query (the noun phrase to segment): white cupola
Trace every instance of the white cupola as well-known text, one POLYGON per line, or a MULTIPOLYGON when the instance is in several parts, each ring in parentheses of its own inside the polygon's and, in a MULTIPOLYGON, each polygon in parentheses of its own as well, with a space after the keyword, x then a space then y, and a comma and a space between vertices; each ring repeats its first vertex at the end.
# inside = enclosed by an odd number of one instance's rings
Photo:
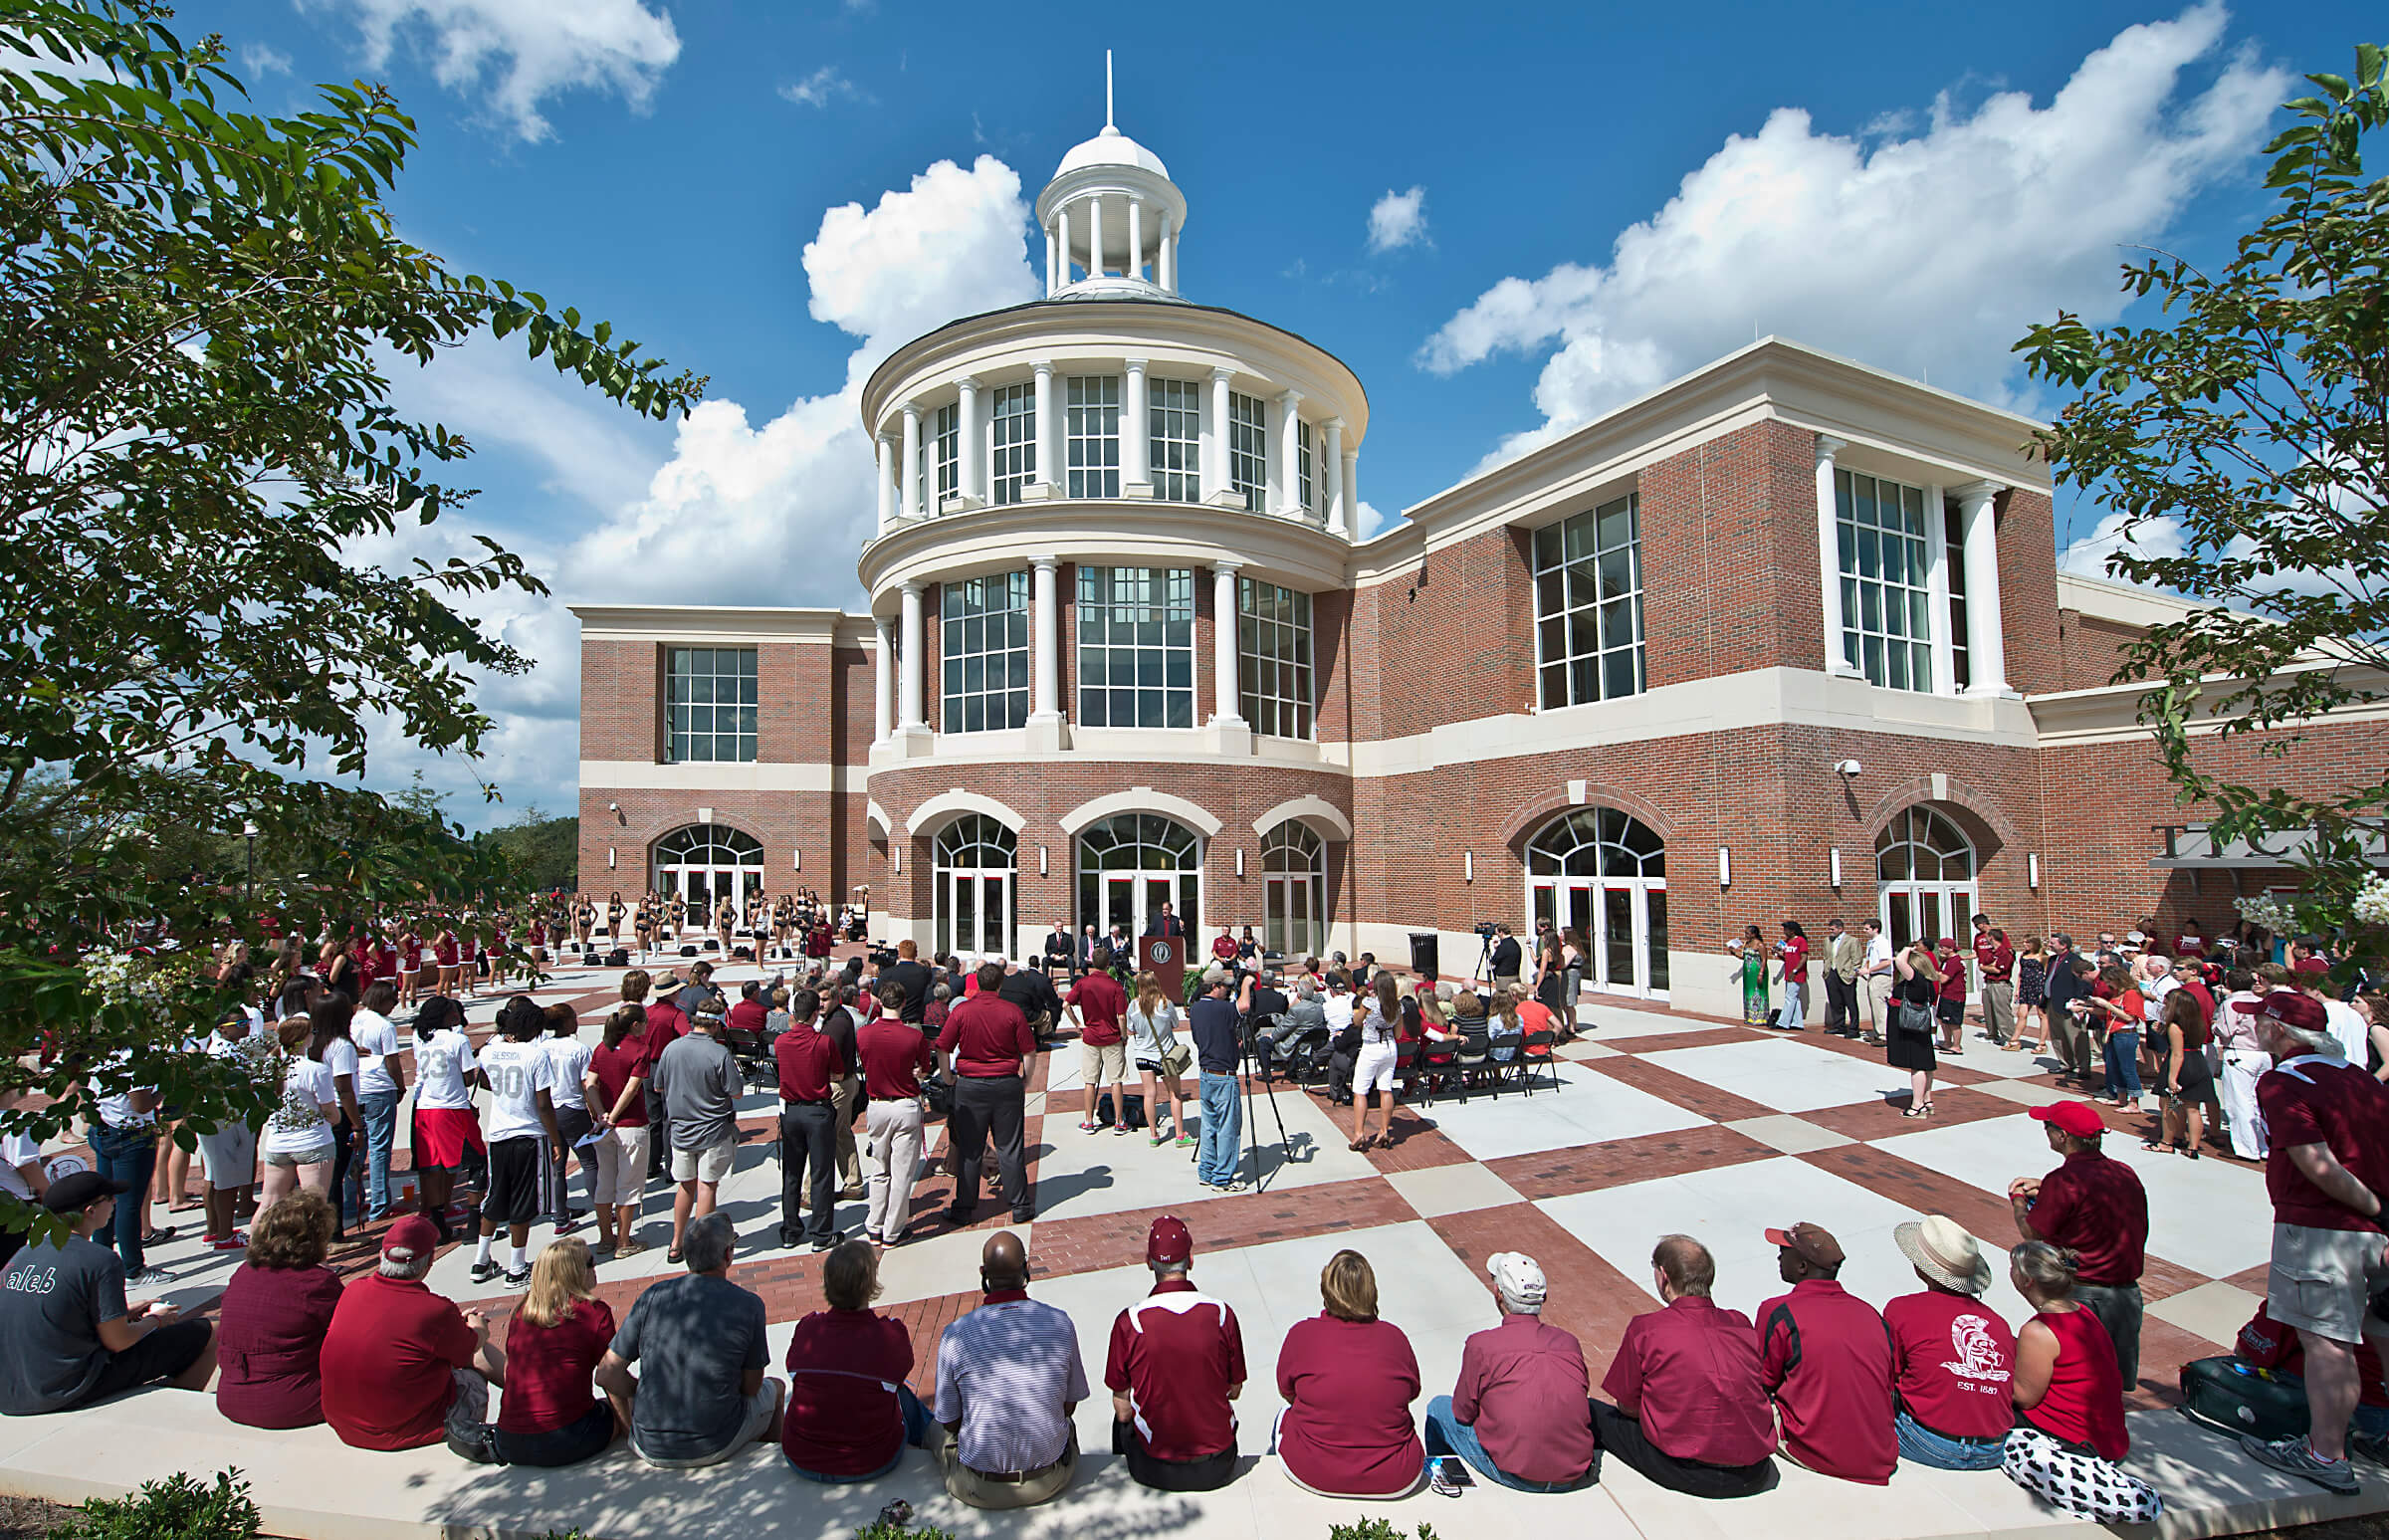
POLYGON ((1110 54, 1106 52, 1106 122, 1099 134, 1069 149, 1035 203, 1035 214, 1047 240, 1047 298, 1169 298, 1178 294, 1178 244, 1186 219, 1186 201, 1159 156, 1120 131, 1113 119, 1110 54))

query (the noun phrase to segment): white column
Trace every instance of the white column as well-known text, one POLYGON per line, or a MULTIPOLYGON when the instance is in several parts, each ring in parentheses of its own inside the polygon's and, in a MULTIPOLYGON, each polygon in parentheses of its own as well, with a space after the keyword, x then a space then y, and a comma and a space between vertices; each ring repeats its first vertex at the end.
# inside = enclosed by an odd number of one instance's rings
POLYGON ((901 587, 901 730, 927 729, 923 713, 922 590, 917 582, 907 581, 901 587))
POLYGON ((1280 398, 1279 480, 1281 489, 1278 510, 1284 517, 1306 517, 1308 511, 1301 506, 1299 447, 1299 426, 1302 397, 1298 391, 1289 389, 1280 398))
POLYGON ((1151 495, 1149 389, 1146 359, 1130 358, 1125 360, 1124 402, 1121 428, 1123 493, 1131 497, 1151 495))
POLYGON ((901 462, 900 466, 902 518, 912 519, 921 517, 922 508, 921 447, 921 413, 917 403, 907 401, 902 410, 901 462))
POLYGON ((1070 276, 1072 235, 1072 223, 1069 205, 1065 202, 1057 208, 1056 219, 1058 238, 1058 265, 1056 269, 1056 291, 1072 282, 1070 276))
POLYGON ((2005 675, 2003 619, 1994 503, 2003 486, 1996 482, 1982 481, 1955 488, 1961 511, 1969 628, 1970 695, 2014 695, 2005 675))
POLYGON ((1328 419, 1323 425, 1322 468, 1326 478, 1323 499, 1327 533, 1344 536, 1348 525, 1345 503, 1343 436, 1345 422, 1339 417, 1328 419))
POLYGON ((1214 655, 1216 706, 1212 721, 1215 726, 1242 726, 1240 703, 1236 576, 1240 563, 1233 561, 1214 562, 1214 655))
POLYGON ((876 674, 875 689, 875 743, 884 742, 892 735, 893 719, 894 663, 891 618, 874 617, 876 674))
POLYGON ((1177 293, 1177 233, 1171 216, 1165 211, 1162 216, 1156 262, 1158 283, 1165 291, 1173 294, 1177 293))
POLYGON ((1050 298, 1058 288, 1057 265, 1057 235, 1053 226, 1049 225, 1044 230, 1046 247, 1045 282, 1045 294, 1050 298))
POLYGON ((1924 488, 1924 509, 1927 543, 1928 619, 1930 624, 1933 679, 1929 688, 1935 693, 1956 694, 1953 640, 1950 623, 1950 597, 1947 526, 1943 489, 1935 484, 1924 488))
POLYGON ((1342 456, 1343 503, 1348 527, 1334 532, 1346 534, 1348 539, 1357 537, 1360 518, 1360 500, 1357 484, 1357 448, 1345 450, 1342 456))
POLYGON ((1053 366, 1050 360, 1038 360, 1033 363, 1034 383, 1033 387, 1036 442, 1036 482, 1058 491, 1062 483, 1060 452, 1061 437, 1055 402, 1053 366))
POLYGON ((1143 213, 1141 201, 1132 196, 1128 201, 1128 259, 1124 272, 1127 277, 1142 280, 1144 275, 1142 251, 1143 233, 1143 213))
POLYGON ((878 527, 883 533, 894 519, 897 497, 895 447, 887 436, 883 434, 876 438, 877 490, 878 527))
POLYGON ((1815 444, 1815 475, 1826 672, 1843 677, 1860 677, 1860 670, 1848 662, 1844 646, 1845 620, 1840 565, 1837 503, 1835 485, 1835 458, 1846 442, 1820 433, 1815 444))
POLYGON ((1059 618, 1057 594, 1057 558, 1048 554, 1031 557, 1034 637, 1032 719, 1058 721, 1058 658, 1059 618))
POLYGON ((1088 261, 1088 278, 1093 279, 1103 277, 1105 272, 1104 243, 1104 220, 1101 197, 1096 196, 1088 198, 1090 255, 1088 261))
POLYGON ((1202 489, 1207 499, 1233 491, 1230 470, 1229 435, 1230 410, 1229 399, 1233 370, 1220 366, 1211 372, 1209 424, 1211 463, 1206 469, 1202 489))
POLYGON ((982 430, 979 415, 979 387, 976 377, 966 376, 959 381, 958 489, 964 498, 983 505, 988 500, 983 478, 982 430))

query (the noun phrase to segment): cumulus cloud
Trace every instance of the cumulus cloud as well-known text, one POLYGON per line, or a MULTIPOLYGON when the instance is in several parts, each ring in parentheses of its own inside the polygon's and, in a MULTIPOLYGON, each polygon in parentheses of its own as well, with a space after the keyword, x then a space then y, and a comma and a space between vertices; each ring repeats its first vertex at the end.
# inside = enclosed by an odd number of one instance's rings
POLYGON ((1544 422, 1505 441, 1489 461, 1515 455, 1767 331, 1782 334, 1991 400, 2012 401, 2010 345, 2030 322, 2066 306, 2096 321, 2112 320, 2125 304, 2114 280, 2120 245, 2160 238, 2193 195, 2248 159, 2291 81, 2243 52, 2222 59, 2227 13, 2205 3, 2171 20, 2132 26, 2089 55, 2046 107, 2022 93, 1999 93, 1968 112, 1942 93, 1919 130, 1902 133, 1897 117, 1878 118, 1868 139, 1819 132, 1805 110, 1779 108, 1753 136, 1736 135, 1687 177, 1664 208, 1619 235, 1605 264, 1564 263, 1538 278, 1505 277, 1431 334, 1417 355, 1424 368, 1448 374, 1499 352, 1548 352, 1533 398, 1544 422), (2184 80, 2203 61, 2218 66, 2202 90, 2184 80))
POLYGON ((240 49, 240 58, 252 82, 271 75, 289 75, 294 67, 291 56, 264 44, 247 44, 240 49))
POLYGON ((428 57, 441 86, 462 94, 486 93, 488 110, 524 141, 549 138, 552 129, 540 108, 548 98, 574 88, 618 93, 636 110, 644 110, 662 73, 676 61, 681 45, 668 14, 649 10, 642 0, 299 0, 303 6, 322 6, 353 12, 359 24, 368 68, 384 68, 401 40, 428 57))
POLYGON ((1369 217, 1368 248, 1373 253, 1380 254, 1424 242, 1427 234, 1427 222, 1423 207, 1424 187, 1414 184, 1406 191, 1389 190, 1372 205, 1369 217))
POLYGON ((873 99, 852 82, 834 65, 825 65, 800 81, 779 87, 776 94, 790 103, 824 110, 835 101, 869 102, 873 99))

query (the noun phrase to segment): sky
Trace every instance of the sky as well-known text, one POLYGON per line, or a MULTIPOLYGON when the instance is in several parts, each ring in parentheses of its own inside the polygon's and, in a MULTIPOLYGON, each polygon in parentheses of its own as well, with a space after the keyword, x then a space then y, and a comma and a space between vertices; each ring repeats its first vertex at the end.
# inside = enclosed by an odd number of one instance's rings
MULTIPOLYGON (((352 554, 376 562, 458 551, 483 533, 524 553, 554 591, 480 603, 474 611, 538 662, 527 676, 485 680, 477 697, 498 723, 477 766, 378 740, 367 780, 391 789, 419 770, 469 825, 575 805, 578 688, 575 600, 861 606, 853 559, 876 511, 858 388, 887 352, 947 321, 1042 293, 1030 204, 1065 150, 1102 127, 1104 50, 1115 52, 1119 126, 1163 157, 1188 199, 1181 291, 1303 333, 1353 366, 1372 402, 1360 480, 1371 530, 1443 488, 1763 334, 1780 334, 2020 411, 2048 414, 2060 401, 2024 378, 2010 347, 2030 324, 2069 308, 2099 322, 2124 315, 2115 269, 2141 245, 2212 261, 2267 210, 2258 155, 2303 72, 2346 71, 2379 12, 2348 0, 2294 6, 2058 3, 1634 6, 1209 5, 1200 9, 902 6, 887 0, 190 0, 174 25, 221 34, 260 110, 306 110, 320 82, 381 82, 416 119, 420 139, 389 202, 406 236, 460 268, 534 289, 711 380, 702 406, 671 424, 638 419, 503 342, 476 342, 395 378, 400 406, 465 433, 480 494, 457 518, 352 554)), ((2061 492, 2058 516, 2066 564, 2096 572, 2115 533, 2097 507, 2061 492)))

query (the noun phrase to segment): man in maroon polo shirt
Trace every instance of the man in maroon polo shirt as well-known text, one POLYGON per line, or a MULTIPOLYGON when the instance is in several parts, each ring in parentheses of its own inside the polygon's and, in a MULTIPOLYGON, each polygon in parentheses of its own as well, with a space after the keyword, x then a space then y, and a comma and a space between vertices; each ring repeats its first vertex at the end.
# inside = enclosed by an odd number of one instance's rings
POLYGON ((1655 1483, 1689 1495, 1716 1498, 1748 1496, 1774 1487, 1779 1477, 1772 1458, 1778 1440, 1768 1394, 1761 1379, 1756 1335, 1747 1316, 1711 1303, 1716 1264, 1705 1246, 1686 1235, 1668 1235, 1660 1239, 1652 1255, 1653 1285, 1665 1308, 1629 1319, 1602 1388, 1615 1404, 1593 1399, 1590 1408, 1597 1445, 1655 1483))
POLYGON ((1972 950, 1980 975, 1983 1015, 1988 1036, 1995 1045, 2003 1045, 2014 1032, 2013 975, 2016 961, 2016 953, 2003 931, 1994 928, 1986 914, 1975 914, 1971 920, 1974 930, 1972 950))
POLYGON ((2019 1178, 2009 1184, 2008 1194, 2021 1240, 2044 1240, 2073 1250, 2079 1260, 2073 1298, 2097 1316, 2114 1346, 2125 1395, 2136 1389, 2142 1307, 2140 1286, 2148 1224, 2146 1194, 2135 1171, 2102 1153, 2103 1121, 2087 1102, 2065 1101, 2031 1109, 2030 1116, 2046 1124, 2050 1147, 2064 1158, 2062 1166, 2041 1179, 2019 1178))
POLYGON ((1239 1325, 1229 1305, 1199 1292, 1190 1280, 1193 1239, 1183 1219, 1167 1215, 1155 1219, 1149 1229, 1147 1260, 1156 1282, 1148 1298, 1120 1312, 1112 1328, 1105 1379, 1115 1411, 1113 1449, 1125 1459, 1133 1479, 1146 1486, 1165 1491, 1209 1491, 1224 1485, 1235 1474, 1236 1423, 1231 1406, 1247 1378, 1239 1325))
POLYGON ((948 1138, 959 1165, 955 1198, 946 1215, 957 1224, 969 1223, 977 1202, 986 1142, 993 1138, 1003 1194, 1010 1200, 1013 1222, 1027 1224, 1034 1216, 1024 1166, 1024 1064, 1037 1049, 1021 1009, 995 992, 1006 975, 1001 962, 983 963, 976 975, 979 992, 953 1006, 936 1044, 956 1082, 954 1107, 948 1121, 948 1138))
POLYGON ((773 1042, 779 1094, 779 1161, 782 1178, 782 1214, 779 1231, 782 1246, 792 1247, 807 1238, 814 1252, 831 1251, 839 1238, 834 1221, 836 1145, 832 1089, 847 1072, 847 1062, 836 1041, 816 1030, 821 998, 815 990, 798 990, 789 1002, 790 1025, 773 1042), (795 1220, 801 1200, 809 1204, 801 1230, 795 1220))
POLYGON ((1095 1112, 1099 1089, 1108 1083, 1115 1093, 1115 1133, 1128 1133, 1125 1099, 1128 1069, 1122 1019, 1128 1004, 1125 990, 1108 972, 1097 968, 1078 981, 1072 988, 1066 1004, 1079 1029, 1082 1052, 1082 1132, 1096 1132, 1095 1112))
POLYGON ((1505 1251, 1488 1258, 1487 1266, 1502 1314, 1500 1325, 1467 1338, 1453 1395, 1434 1398, 1425 1410, 1423 1445, 1436 1492, 1457 1495, 1449 1470, 1439 1461, 1455 1456, 1500 1485, 1521 1491, 1567 1491, 1597 1478, 1598 1451, 1589 1418, 1577 1410, 1588 1406, 1589 1377, 1578 1338, 1541 1320, 1548 1282, 1534 1257, 1505 1251))
POLYGON ((1793 1292, 1764 1302, 1757 1313, 1761 1378, 1776 1403, 1786 1452, 1813 1471, 1866 1484, 1886 1484, 1898 1460, 1893 1416, 1891 1339, 1882 1318, 1870 1304, 1847 1293, 1837 1280, 1845 1255, 1836 1238, 1818 1224, 1803 1222, 1764 1233, 1779 1249, 1779 1272, 1793 1292))
POLYGON ((893 1246, 902 1242, 909 1219, 911 1192, 923 1157, 925 1120, 919 1077, 936 1063, 929 1039, 903 1016, 911 1001, 907 986, 895 977, 882 977, 876 992, 881 1014, 856 1032, 857 1055, 861 1061, 866 1099, 865 1134, 871 1165, 867 1183, 866 1237, 874 1246, 893 1246))

